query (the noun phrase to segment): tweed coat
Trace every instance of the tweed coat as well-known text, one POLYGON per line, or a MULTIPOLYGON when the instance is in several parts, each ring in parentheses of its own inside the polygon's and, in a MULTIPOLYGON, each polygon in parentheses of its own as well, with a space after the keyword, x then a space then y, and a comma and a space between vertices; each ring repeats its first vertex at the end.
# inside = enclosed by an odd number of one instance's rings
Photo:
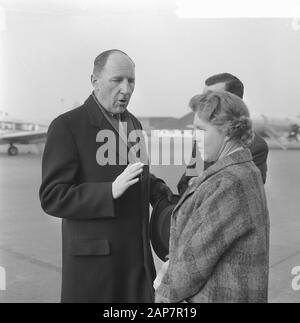
MULTIPOLYGON (((155 271, 148 233, 149 219, 149 198, 155 202, 156 184, 162 181, 149 173, 149 165, 145 165, 140 181, 131 187, 118 199, 114 200, 112 196, 112 183, 126 168, 127 164, 105 165, 99 165, 96 158, 97 153, 104 143, 97 140, 100 130, 115 130, 104 116, 96 102, 91 95, 82 106, 62 114, 53 121, 49 127, 42 165, 42 183, 40 189, 40 198, 42 207, 46 213, 62 219, 62 283, 61 298, 62 302, 106 302, 113 303, 136 302, 154 302, 154 294, 152 283, 155 276, 155 271)), ((120 155, 118 132, 116 132, 117 145, 112 148, 117 160, 120 155)), ((136 129, 141 129, 141 123, 131 114, 127 111, 136 129)))
POLYGON ((269 258, 269 218, 263 182, 260 172, 253 162, 251 154, 248 148, 235 152, 218 161, 200 175, 193 185, 189 187, 176 206, 171 216, 169 265, 160 285, 156 291, 156 302, 256 302, 267 302, 269 258))

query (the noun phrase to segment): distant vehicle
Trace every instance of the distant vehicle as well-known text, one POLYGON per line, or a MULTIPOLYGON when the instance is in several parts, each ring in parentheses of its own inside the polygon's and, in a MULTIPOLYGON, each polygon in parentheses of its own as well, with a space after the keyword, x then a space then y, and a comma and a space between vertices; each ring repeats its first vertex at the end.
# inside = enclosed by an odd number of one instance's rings
POLYGON ((0 115, 0 144, 9 144, 9 147, 7 151, 8 155, 12 156, 16 156, 18 153, 18 149, 14 144, 34 144, 38 145, 45 142, 47 133, 47 127, 35 123, 29 122, 25 122, 20 120, 12 119, 2 112, 0 115))

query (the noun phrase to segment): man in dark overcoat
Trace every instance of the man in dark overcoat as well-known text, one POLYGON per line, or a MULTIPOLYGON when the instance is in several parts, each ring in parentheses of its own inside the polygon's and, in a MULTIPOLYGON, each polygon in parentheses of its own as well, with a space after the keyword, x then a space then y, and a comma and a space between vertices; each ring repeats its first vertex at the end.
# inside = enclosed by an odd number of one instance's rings
POLYGON ((125 158, 132 155, 134 143, 125 142, 131 132, 142 129, 141 124, 127 109, 135 83, 135 64, 128 55, 119 50, 110 50, 102 53, 95 59, 93 72, 91 79, 94 90, 83 105, 59 116, 49 126, 42 164, 42 183, 40 189, 40 199, 43 210, 48 214, 62 219, 62 285, 61 298, 62 302, 108 302, 112 303, 135 302, 150 302, 154 300, 153 282, 155 271, 148 232, 149 216, 149 202, 154 203, 164 195, 171 196, 171 192, 162 180, 149 173, 149 166, 138 159, 141 152, 136 152, 135 159, 125 158), (108 133, 115 135, 115 139, 105 138, 108 133))

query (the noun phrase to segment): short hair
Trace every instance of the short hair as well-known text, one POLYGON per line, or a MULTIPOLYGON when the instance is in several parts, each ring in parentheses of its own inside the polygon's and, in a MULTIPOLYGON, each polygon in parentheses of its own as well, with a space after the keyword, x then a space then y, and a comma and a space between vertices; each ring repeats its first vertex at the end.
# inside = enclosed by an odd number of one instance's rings
POLYGON ((93 73, 94 75, 98 74, 99 75, 103 70, 106 64, 108 59, 112 54, 116 53, 120 53, 125 55, 132 61, 133 65, 135 65, 132 59, 124 52, 118 49, 109 49, 111 50, 107 50, 101 53, 95 58, 94 62, 93 73))
POLYGON ((244 147, 248 147, 251 145, 253 138, 252 124, 247 106, 241 98, 229 92, 225 91, 223 92, 209 91, 206 93, 201 95, 197 95, 191 98, 189 105, 194 112, 197 113, 200 118, 214 125, 227 136, 231 139, 244 147))
POLYGON ((243 98, 244 92, 244 86, 242 82, 235 76, 229 73, 220 73, 222 74, 217 74, 210 77, 206 79, 205 84, 208 86, 213 85, 217 83, 224 82, 226 87, 225 86, 225 90, 236 95, 241 98, 243 98))

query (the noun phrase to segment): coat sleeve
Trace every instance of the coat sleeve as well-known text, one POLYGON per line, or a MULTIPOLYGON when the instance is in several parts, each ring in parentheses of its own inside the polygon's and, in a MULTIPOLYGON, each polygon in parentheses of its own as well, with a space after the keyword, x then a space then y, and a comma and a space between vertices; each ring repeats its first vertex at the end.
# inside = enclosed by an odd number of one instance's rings
POLYGON ((181 234, 183 240, 170 254, 170 261, 168 270, 156 292, 156 302, 181 302, 193 296, 199 292, 208 280, 221 257, 226 253, 237 240, 251 231, 253 227, 246 202, 242 195, 237 183, 221 181, 224 182, 216 188, 215 192, 211 191, 207 196, 200 206, 190 217, 185 228, 181 234))
POLYGON ((77 148, 70 131, 62 118, 62 116, 53 121, 49 127, 47 137, 42 163, 42 181, 39 193, 42 208, 48 214, 59 218, 78 219, 111 218, 115 216, 115 210, 114 201, 112 195, 112 182, 93 182, 81 183, 76 180, 80 166, 80 163, 77 148))

